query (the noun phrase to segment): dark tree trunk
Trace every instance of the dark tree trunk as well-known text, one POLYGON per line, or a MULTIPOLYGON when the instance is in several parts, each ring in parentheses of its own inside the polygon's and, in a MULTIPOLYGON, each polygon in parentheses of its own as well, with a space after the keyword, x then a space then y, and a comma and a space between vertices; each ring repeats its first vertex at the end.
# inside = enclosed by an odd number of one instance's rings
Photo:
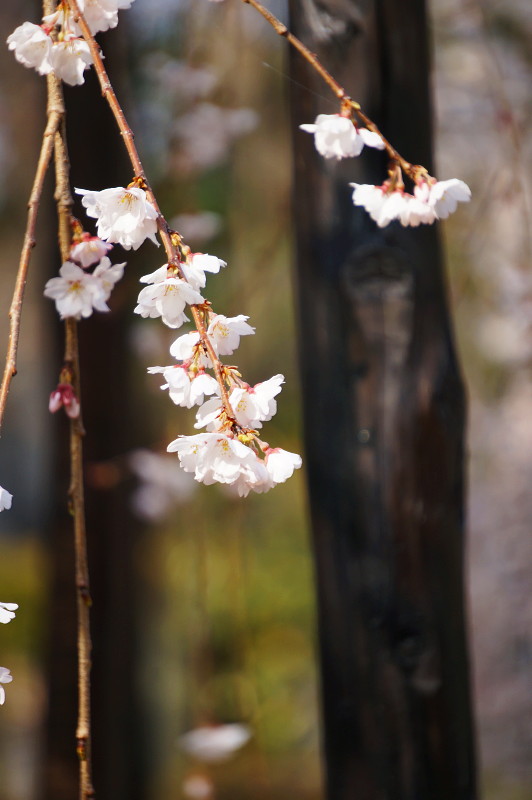
MULTIPOLYGON (((464 393, 450 328, 437 227, 402 229, 397 222, 380 231, 363 210, 354 208, 348 182, 381 183, 386 176, 385 156, 372 150, 343 162, 325 161, 315 152, 312 137, 296 129, 295 184, 302 377, 305 402, 306 453, 317 573, 326 773, 329 800, 472 800, 475 796, 475 764, 463 593, 463 465, 464 393)), ((423 0, 319 0, 291 0, 292 29, 317 55, 407 159, 432 167, 426 10, 423 0)), ((340 106, 297 53, 292 56, 292 77, 312 91, 294 90, 293 100, 294 123, 313 122, 317 113, 336 113, 340 106)))

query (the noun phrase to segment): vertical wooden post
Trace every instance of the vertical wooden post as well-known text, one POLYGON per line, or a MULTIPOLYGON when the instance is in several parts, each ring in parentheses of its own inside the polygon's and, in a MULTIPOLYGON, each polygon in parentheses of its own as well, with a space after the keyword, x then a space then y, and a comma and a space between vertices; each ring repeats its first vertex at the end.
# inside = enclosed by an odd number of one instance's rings
MULTIPOLYGON (((300 349, 305 408, 306 452, 317 574, 325 752, 328 800, 471 800, 476 797, 474 748, 463 596, 463 462, 464 394, 450 328, 437 227, 403 229, 396 223, 380 231, 363 210, 354 208, 348 182, 379 183, 387 176, 383 155, 369 150, 356 160, 326 161, 315 152, 312 137, 296 129, 298 124, 339 110, 325 87, 296 54, 291 56, 292 77, 311 91, 295 89, 292 104, 295 127, 295 202, 301 342, 300 349)), ((431 168, 431 129, 425 0, 291 0, 291 27, 376 122, 405 158, 431 168)))

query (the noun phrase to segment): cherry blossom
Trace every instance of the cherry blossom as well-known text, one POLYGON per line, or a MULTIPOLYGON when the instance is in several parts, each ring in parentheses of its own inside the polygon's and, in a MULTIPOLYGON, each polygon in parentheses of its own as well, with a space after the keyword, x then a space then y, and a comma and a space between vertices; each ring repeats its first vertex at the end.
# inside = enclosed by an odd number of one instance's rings
POLYGON ((214 346, 217 353, 221 355, 230 355, 238 348, 241 336, 254 334, 256 330, 245 321, 250 317, 243 315, 238 315, 234 317, 229 317, 214 314, 211 320, 207 332, 214 346))
POLYGON ((170 354, 178 360, 185 361, 190 361, 194 358, 198 367, 213 367, 210 358, 204 351, 198 331, 192 331, 177 338, 170 347, 170 354))
POLYGON ((118 10, 130 8, 133 0, 78 0, 78 6, 83 14, 87 23, 93 34, 113 28, 118 24, 118 10))
POLYGON ((5 701, 5 691, 2 684, 10 683, 13 679, 10 673, 10 670, 4 667, 0 667, 0 705, 3 705, 5 701))
POLYGON ((79 85, 84 82, 83 71, 92 64, 92 57, 87 43, 74 32, 71 15, 66 10, 62 9, 53 14, 43 18, 43 25, 39 26, 29 22, 22 23, 7 39, 9 49, 13 50, 17 60, 26 66, 35 68, 39 74, 46 75, 53 71, 58 77, 70 85, 79 85), (54 41, 49 34, 51 29, 57 24, 61 25, 62 32, 58 40, 54 41))
POLYGON ((379 227, 384 227, 394 220, 400 220, 402 225, 417 225, 424 220, 425 215, 431 214, 431 209, 402 190, 390 190, 386 184, 379 186, 353 183, 349 185, 354 186, 353 203, 357 206, 363 206, 379 227), (414 200, 415 207, 411 204, 414 200))
POLYGON ((265 458, 260 458, 254 450, 224 431, 217 431, 188 436, 181 436, 169 444, 167 450, 178 454, 182 468, 187 472, 194 473, 195 480, 209 485, 216 482, 233 486, 240 496, 246 496, 251 490, 259 493, 266 492, 279 483, 285 482, 302 463, 300 456, 278 448, 264 447, 265 458))
POLYGON ((21 26, 17 27, 7 39, 8 46, 10 50, 14 51, 15 59, 25 66, 36 69, 39 74, 44 75, 49 74, 52 70, 52 65, 51 56, 53 43, 51 38, 41 27, 30 22, 24 22, 21 26))
POLYGON ((4 510, 10 510, 12 503, 12 495, 7 490, 0 486, 0 512, 4 510))
POLYGON ((96 269, 94 274, 89 274, 77 265, 67 261, 61 266, 58 277, 50 279, 45 286, 44 295, 55 301, 56 307, 62 319, 69 317, 78 319, 89 317, 95 309, 102 311, 108 311, 109 309, 105 302, 108 298, 113 285, 122 275, 125 264, 116 265, 112 268, 108 259, 104 257, 100 272, 96 269))
POLYGON ((320 154, 326 158, 335 158, 339 160, 346 157, 358 156, 365 145, 379 149, 384 149, 384 143, 379 135, 364 128, 357 128, 351 119, 340 114, 329 115, 320 113, 313 124, 305 124, 298 126, 305 132, 313 133, 316 148, 320 154))
POLYGON ((384 227, 396 219, 404 226, 416 227, 421 224, 429 224, 440 218, 447 218, 456 208, 458 202, 467 202, 471 195, 470 189, 463 181, 456 179, 439 182, 434 179, 417 181, 413 195, 405 192, 403 188, 394 188, 387 182, 380 186, 352 183, 354 204, 365 208, 379 227, 384 227))
POLYGON ((206 283, 206 279, 205 272, 218 273, 222 267, 226 267, 226 262, 214 256, 201 253, 194 253, 187 262, 182 263, 182 268, 186 278, 193 288, 198 290, 204 287, 206 283))
POLYGON ((15 616, 15 612, 18 608, 18 604, 14 603, 8 603, 0 602, 0 623, 6 624, 12 620, 15 616))
POLYGON ((44 296, 54 300, 61 319, 68 317, 73 317, 77 319, 90 316, 93 311, 93 302, 95 295, 95 288, 92 276, 83 271, 79 266, 67 261, 61 266, 58 277, 48 280, 45 286, 44 296))
POLYGON ((284 375, 278 374, 266 381, 257 384, 253 387, 246 385, 242 387, 235 387, 230 393, 230 403, 234 411, 238 424, 247 428, 262 428, 262 422, 271 420, 277 410, 277 404, 275 398, 281 391, 281 386, 284 381, 284 375))
POLYGON ((82 196, 82 202, 88 216, 97 219, 97 232, 100 239, 119 244, 126 249, 137 249, 148 238, 158 245, 155 235, 157 230, 157 211, 151 202, 147 200, 146 193, 143 189, 136 187, 116 187, 98 191, 75 189, 76 193, 82 196))
POLYGON ((124 270, 126 262, 112 265, 108 257, 104 256, 96 267, 92 275, 96 288, 96 298, 94 302, 94 307, 101 312, 110 310, 106 304, 116 283, 123 277, 124 270))
MULTIPOLYGON (((78 0, 78 6, 93 34, 113 28, 118 24, 118 10, 130 8, 133 0, 78 0)), ((81 28, 74 20, 73 16, 68 8, 61 4, 52 14, 43 17, 43 23, 50 30, 58 25, 64 34, 70 34, 78 36, 82 35, 81 28)))
MULTIPOLYGON (((281 385, 284 381, 284 376, 279 374, 264 382, 251 387, 247 385, 234 387, 229 395, 229 402, 234 412, 236 421, 242 428, 253 429, 258 429, 262 427, 262 422, 270 420, 276 412, 277 404, 274 398, 281 390, 281 385)), ((208 431, 217 429, 216 421, 222 409, 219 398, 213 398, 202 405, 197 414, 196 428, 208 427, 208 431)))
POLYGON ((84 71, 93 63, 88 44, 84 40, 73 35, 67 35, 62 41, 54 42, 52 48, 50 58, 53 70, 56 76, 71 86, 80 85, 84 83, 84 71))
POLYGON ((458 202, 468 202, 471 197, 471 191, 468 185, 463 181, 454 178, 443 181, 422 181, 414 188, 414 193, 417 198, 428 205, 433 209, 436 218, 445 219, 456 210, 458 202))
POLYGON ((196 416, 196 422, 194 426, 197 430, 206 427, 208 431, 212 431, 219 430, 221 425, 220 415, 224 409, 219 397, 214 397, 204 403, 199 409, 196 416))
POLYGON ((247 497, 250 491, 258 493, 264 493, 270 490, 274 486, 274 482, 272 481, 266 468, 264 460, 255 455, 255 458, 243 466, 236 480, 230 487, 235 490, 240 497, 247 497))
POLYGON ((148 368, 148 373, 153 374, 162 373, 167 383, 161 386, 161 390, 168 389, 170 398, 177 405, 189 408, 203 403, 204 396, 219 393, 219 387, 216 380, 202 370, 191 375, 186 367, 179 365, 174 365, 166 367, 157 366, 148 368))
POLYGON ((79 417, 80 409, 79 401, 71 384, 65 383, 59 383, 55 390, 50 394, 49 405, 49 411, 54 414, 63 406, 66 415, 72 419, 79 417))
POLYGON ((184 311, 186 304, 200 304, 204 302, 203 297, 184 279, 172 276, 168 277, 167 264, 148 275, 143 276, 139 281, 150 284, 142 289, 138 297, 138 304, 133 311, 143 317, 155 318, 160 316, 165 324, 172 328, 179 328, 187 319, 184 311))
POLYGON ((112 249, 113 245, 87 233, 84 233, 80 241, 72 246, 70 256, 70 260, 85 268, 89 267, 97 263, 112 249))
POLYGON ((248 742, 251 736, 251 732, 248 726, 238 723, 227 724, 198 727, 181 736, 179 740, 179 745, 185 752, 201 761, 209 763, 216 763, 225 761, 248 742))
POLYGON ((266 456, 265 461, 265 466, 272 482, 276 484, 284 482, 291 477, 295 469, 299 469, 303 463, 300 455, 278 448, 272 448, 268 447, 265 451, 266 456))
POLYGON ((177 452, 182 468, 187 472, 193 472, 195 479, 208 485, 215 482, 231 484, 236 481, 243 466, 255 460, 256 456, 253 450, 226 433, 215 433, 208 432, 190 436, 182 436, 168 444, 167 452, 177 452))

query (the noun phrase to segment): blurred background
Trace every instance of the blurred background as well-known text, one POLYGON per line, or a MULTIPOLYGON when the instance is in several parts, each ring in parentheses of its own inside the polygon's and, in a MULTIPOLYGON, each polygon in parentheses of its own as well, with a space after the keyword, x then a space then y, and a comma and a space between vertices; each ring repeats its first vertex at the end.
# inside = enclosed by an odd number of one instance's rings
MULTIPOLYGON (((94 565, 95 695, 101 708, 94 721, 105 731, 95 745, 95 761, 106 787, 128 784, 128 798, 208 797, 214 784, 218 798, 321 798, 313 585, 303 474, 268 495, 239 499, 226 490, 194 484, 165 452, 167 442, 192 428, 193 414, 170 403, 146 368, 171 363, 167 348, 176 335, 158 322, 133 316, 139 277, 161 266, 161 254, 148 243, 137 253, 127 253, 127 275, 112 297, 110 315, 96 315, 81 325, 91 557, 94 565), (237 724, 220 730, 222 743, 207 757, 181 736, 204 724, 237 724)), ((438 178, 461 177, 471 186, 474 198, 444 225, 453 317, 469 398, 468 596, 476 710, 484 797, 489 800, 525 800, 532 797, 532 604, 530 600, 532 480, 530 215, 532 10, 526 0, 434 0, 431 8, 438 178)), ((100 36, 109 69, 127 110, 145 166, 166 215, 196 250, 213 253, 229 262, 224 274, 209 277, 207 293, 219 313, 249 315, 258 335, 241 340, 237 362, 249 384, 282 372, 286 377, 277 415, 268 426, 269 443, 302 452, 291 277, 289 81, 282 41, 244 4, 170 0, 137 0, 115 30, 100 36)), ((74 602, 69 560, 69 521, 64 509, 66 419, 49 417, 47 403, 61 367, 61 331, 51 303, 42 298, 43 283, 56 272, 51 183, 42 210, 24 308, 18 375, 13 383, 0 446, 0 483, 14 494, 13 509, 0 516, 0 599, 21 605, 15 621, 0 630, 0 663, 14 673, 0 717, 0 800, 24 800, 68 796, 69 784, 62 771, 74 727, 65 729, 64 707, 74 707, 69 636, 74 602), (56 743, 43 733, 58 730, 56 743)), ((44 122, 44 82, 17 63, 5 47, 0 52, 0 220, 2 276, 0 341, 7 342, 7 316, 25 221, 25 211, 44 122)), ((73 185, 93 189, 126 184, 131 177, 120 143, 90 73, 85 86, 68 92, 73 185)), ((39 3, 22 1, 0 7, 1 40, 26 19, 39 21, 39 3)), ((335 110, 324 91, 323 113, 335 110)), ((282 16, 283 2, 269 3, 282 16)))

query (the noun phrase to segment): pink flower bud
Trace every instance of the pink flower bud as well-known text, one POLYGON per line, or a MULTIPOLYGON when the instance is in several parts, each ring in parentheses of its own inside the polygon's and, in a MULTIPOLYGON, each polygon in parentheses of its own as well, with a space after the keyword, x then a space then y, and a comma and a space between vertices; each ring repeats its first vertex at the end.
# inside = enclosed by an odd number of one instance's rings
POLYGON ((50 395, 49 404, 49 411, 54 414, 63 406, 66 413, 71 419, 78 418, 80 411, 80 405, 73 388, 71 384, 60 383, 50 395))

